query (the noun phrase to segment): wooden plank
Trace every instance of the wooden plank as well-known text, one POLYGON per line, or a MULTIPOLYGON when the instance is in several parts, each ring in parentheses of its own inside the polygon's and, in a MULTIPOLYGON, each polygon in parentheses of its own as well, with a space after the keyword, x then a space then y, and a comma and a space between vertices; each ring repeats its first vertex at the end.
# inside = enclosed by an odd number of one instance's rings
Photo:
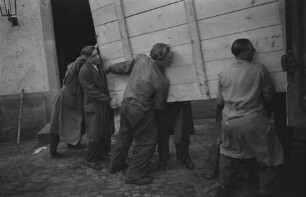
POLYGON ((123 53, 126 60, 131 59, 133 58, 129 37, 127 30, 124 14, 123 9, 122 0, 114 0, 114 1, 116 16, 118 23, 119 30, 120 34, 121 41, 122 43, 123 53))
MULTIPOLYGON (((180 67, 176 68, 170 68, 166 70, 166 74, 170 82, 170 85, 174 85, 183 84, 193 83, 197 82, 196 72, 193 64, 180 67)), ((108 76, 108 82, 109 90, 113 92, 121 91, 125 90, 126 84, 128 80, 129 76, 125 75, 110 75, 112 76, 108 76)))
POLYGON ((139 35, 159 30, 167 28, 184 24, 187 22, 186 19, 184 8, 184 4, 183 2, 179 2, 170 5, 137 15, 129 17, 126 20, 129 36, 133 37, 139 35))
POLYGON ((113 3, 113 0, 89 0, 90 5, 91 9, 91 10, 95 10, 99 8, 104 7, 113 3))
POLYGON ((205 61, 211 61, 230 58, 233 57, 231 50, 231 46, 233 41, 239 38, 248 38, 253 42, 254 46, 258 53, 262 53, 266 52, 279 50, 284 49, 282 31, 281 25, 276 25, 278 26, 273 26, 254 30, 246 32, 239 33, 231 35, 202 41, 202 47, 205 61))
MULTIPOLYGON (((286 84, 287 82, 286 77, 286 73, 279 71, 280 72, 276 72, 270 73, 271 76, 275 86, 277 92, 284 92, 286 89, 286 84)), ((210 80, 209 82, 208 80, 209 87, 211 91, 211 94, 212 98, 216 98, 218 89, 218 80, 210 80)))
MULTIPOLYGON (((189 84, 182 84, 170 86, 167 102, 184 101, 196 100, 200 100, 201 99, 201 95, 199 91, 198 83, 191 83, 189 84)), ((110 92, 111 97, 118 99, 121 102, 123 98, 124 91, 118 91, 116 92, 110 92)))
POLYGON ((200 32, 200 36, 201 40, 213 38, 231 34, 250 30, 280 24, 280 19, 278 7, 278 2, 267 4, 231 13, 210 18, 203 20, 198 21, 199 28, 200 32))
POLYGON ((188 84, 182 84, 170 86, 167 102, 184 101, 196 100, 200 100, 202 97, 202 96, 199 90, 199 84, 197 83, 192 83, 188 84))
MULTIPOLYGON (((284 50, 280 50, 278 51, 274 51, 265 53, 257 54, 256 54, 254 58, 254 62, 260 63, 264 65, 270 73, 271 72, 282 71, 281 64, 281 57, 285 52, 284 50)), ((224 68, 231 65, 232 63, 236 61, 234 57, 229 59, 225 59, 214 61, 208 62, 206 63, 207 73, 208 79, 211 80, 218 79, 218 75, 221 71, 224 68)))
POLYGON ((126 17, 132 15, 154 9, 160 7, 165 6, 176 2, 183 1, 181 0, 124 0, 123 2, 125 14, 126 17))
POLYGON ((123 52, 122 45, 121 41, 114 41, 116 42, 108 43, 103 45, 99 45, 100 52, 103 60, 106 61, 113 59, 114 59, 125 56, 124 55, 123 52))
POLYGON ((130 39, 132 50, 134 54, 150 51, 152 47, 155 43, 161 43, 159 42, 170 44, 168 45, 173 46, 180 45, 190 43, 189 35, 188 31, 188 27, 185 23, 185 25, 182 25, 170 28, 163 30, 150 33, 134 37, 130 39))
POLYGON ((214 17, 214 16, 232 12, 238 10, 244 9, 255 6, 271 2, 273 2, 276 0, 204 0, 195 0, 195 5, 197 16, 198 19, 202 19, 210 17, 214 17))
POLYGON ((113 4, 106 6, 93 11, 92 10, 92 14, 94 25, 94 26, 98 26, 107 23, 112 22, 116 20, 115 8, 113 4))
MULTIPOLYGON (((186 45, 181 45, 172 47, 171 49, 173 53, 174 57, 174 59, 170 67, 178 67, 191 64, 193 63, 193 56, 192 51, 191 44, 184 44, 186 45)), ((120 58, 120 51, 118 51, 116 55, 115 54, 111 56, 115 56, 117 56, 113 58, 109 56, 106 56, 105 53, 108 55, 112 54, 113 53, 109 51, 111 50, 112 51, 118 50, 113 44, 109 44, 112 45, 106 48, 108 49, 103 49, 104 52, 105 50, 104 56, 102 52, 101 54, 102 54, 103 63, 106 65, 110 65, 119 62, 124 61, 124 58, 121 56, 120 58)), ((145 51, 147 52, 142 52, 145 54, 149 55, 149 51, 145 51)), ((106 45, 102 45, 101 48, 102 48, 106 45)), ((138 54, 140 54, 138 53, 136 54, 134 54, 134 56, 138 54)))
POLYGON ((95 27, 95 31, 97 36, 97 43, 101 45, 102 44, 108 43, 120 40, 121 39, 120 37, 119 28, 117 23, 119 23, 116 21, 114 22, 113 22, 98 26, 95 27))
POLYGON ((202 52, 201 51, 201 43, 199 35, 199 31, 198 29, 195 10, 194 5, 194 1, 192 0, 184 0, 185 8, 188 24, 189 33, 192 47, 193 55, 193 59, 195 67, 196 73, 196 77, 199 84, 201 95, 202 95, 202 99, 209 98, 209 91, 207 81, 207 76, 202 52))

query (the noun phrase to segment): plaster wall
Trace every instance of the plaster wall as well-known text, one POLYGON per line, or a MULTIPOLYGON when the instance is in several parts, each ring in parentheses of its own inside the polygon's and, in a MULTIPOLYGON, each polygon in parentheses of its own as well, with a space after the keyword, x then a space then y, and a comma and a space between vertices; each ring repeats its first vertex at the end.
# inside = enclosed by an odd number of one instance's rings
POLYGON ((17 4, 19 27, 13 27, 6 17, 1 17, 0 20, 0 89, 0 95, 7 95, 19 93, 22 88, 25 89, 26 93, 50 91, 49 82, 47 57, 45 50, 42 21, 41 16, 41 4, 40 0, 18 0, 17 4))

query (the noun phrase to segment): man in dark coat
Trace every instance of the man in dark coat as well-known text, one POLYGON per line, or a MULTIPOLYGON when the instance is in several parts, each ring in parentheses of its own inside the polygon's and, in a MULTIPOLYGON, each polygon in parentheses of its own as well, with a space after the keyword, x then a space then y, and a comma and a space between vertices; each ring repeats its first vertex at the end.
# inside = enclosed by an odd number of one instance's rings
POLYGON ((116 100, 111 98, 110 96, 105 74, 101 66, 100 54, 97 48, 95 48, 91 56, 81 69, 79 76, 80 81, 82 85, 84 92, 84 104, 85 118, 87 127, 88 139, 88 150, 85 159, 86 165, 94 169, 99 170, 102 168, 98 161, 107 159, 106 156, 110 149, 110 143, 111 137, 114 132, 114 114, 113 109, 117 107, 117 103, 116 100))
POLYGON ((150 57, 144 54, 138 55, 134 58, 130 60, 110 66, 108 69, 112 72, 116 72, 121 73, 125 70, 126 73, 132 72, 131 73, 123 98, 121 109, 120 129, 119 134, 113 153, 109 169, 110 173, 115 173, 115 172, 123 169, 126 165, 125 161, 131 144, 134 140, 134 155, 125 175, 125 179, 126 183, 135 184, 147 184, 152 182, 152 178, 147 175, 147 168, 150 162, 152 156, 155 150, 157 138, 157 130, 154 115, 154 109, 163 109, 165 106, 168 94, 169 82, 164 73, 165 68, 171 64, 172 60, 172 53, 168 45, 161 43, 156 43, 153 47, 150 53, 150 57))
POLYGON ((84 109, 83 98, 84 97, 82 88, 79 82, 78 76, 81 68, 87 59, 91 54, 94 48, 93 46, 85 46, 81 51, 81 55, 76 60, 76 61, 68 65, 67 70, 65 76, 63 80, 63 86, 57 95, 55 101, 55 109, 52 118, 50 128, 50 154, 52 158, 59 158, 63 157, 57 152, 57 147, 60 141, 66 142, 69 146, 75 146, 79 145, 81 137, 85 130, 84 126, 83 109, 84 109))
POLYGON ((190 134, 194 134, 194 126, 192 117, 192 113, 191 104, 189 100, 184 102, 179 102, 167 103, 165 110, 156 110, 155 113, 158 131, 158 145, 159 159, 158 168, 163 171, 166 167, 167 161, 169 157, 169 136, 174 134, 174 142, 176 146, 176 158, 184 164, 187 169, 194 169, 194 164, 191 159, 189 153, 189 140, 190 134))

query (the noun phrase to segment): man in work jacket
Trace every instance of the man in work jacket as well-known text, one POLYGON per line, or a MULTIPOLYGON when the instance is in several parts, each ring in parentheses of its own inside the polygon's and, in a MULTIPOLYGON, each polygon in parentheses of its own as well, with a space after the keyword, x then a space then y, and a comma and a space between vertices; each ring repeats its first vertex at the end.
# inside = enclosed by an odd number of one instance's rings
POLYGON ((63 87, 59 92, 55 100, 55 109, 52 118, 50 128, 50 154, 52 158, 58 158, 62 157, 57 151, 57 147, 60 140, 66 143, 71 146, 79 146, 81 136, 84 132, 84 126, 83 113, 84 109, 83 102, 83 97, 84 97, 82 88, 79 82, 78 76, 81 68, 85 62, 91 54, 95 46, 85 46, 81 51, 80 57, 77 58, 76 61, 68 65, 67 70, 65 76, 63 80, 63 87))
POLYGON ((97 170, 99 170, 102 168, 98 161, 107 159, 106 155, 110 150, 110 143, 111 137, 114 132, 114 114, 113 109, 117 107, 117 101, 110 97, 105 73, 101 67, 101 61, 99 52, 97 46, 93 51, 91 56, 82 68, 79 74, 79 78, 83 88, 84 92, 84 105, 85 119, 87 128, 88 140, 88 148, 85 160, 87 166, 97 170))
POLYGON ((147 175, 147 168, 150 162, 152 156, 155 150, 157 138, 157 130, 153 112, 154 112, 154 109, 163 109, 165 106, 168 94, 169 82, 164 73, 165 68, 171 64, 172 60, 172 53, 168 45, 162 43, 158 43, 153 46, 150 53, 150 57, 143 54, 137 55, 134 59, 112 65, 107 69, 114 73, 131 73, 127 86, 125 90, 121 107, 120 128, 119 134, 113 153, 109 169, 110 173, 115 173, 116 171, 123 170, 126 165, 126 157, 131 144, 134 140, 134 155, 125 175, 125 179, 126 183, 135 184, 147 184, 152 182, 152 178, 147 175))
POLYGON ((217 99, 218 108, 222 110, 222 124, 220 154, 220 182, 221 186, 218 191, 218 196, 231 196, 232 180, 233 175, 242 170, 237 168, 239 164, 245 163, 246 164, 251 160, 257 161, 259 165, 259 195, 272 197, 273 190, 272 186, 275 179, 277 166, 283 164, 283 153, 281 145, 271 124, 269 110, 275 91, 272 81, 266 68, 262 65, 251 62, 256 51, 249 39, 237 39, 232 46, 232 52, 236 58, 236 61, 223 69, 219 75, 219 89, 217 99))

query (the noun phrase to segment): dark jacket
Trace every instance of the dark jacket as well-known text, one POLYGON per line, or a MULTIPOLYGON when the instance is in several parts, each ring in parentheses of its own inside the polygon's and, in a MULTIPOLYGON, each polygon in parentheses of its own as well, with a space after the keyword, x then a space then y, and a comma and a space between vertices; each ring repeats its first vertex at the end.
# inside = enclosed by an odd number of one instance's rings
POLYGON ((102 69, 96 70, 92 64, 88 60, 83 66, 80 72, 79 77, 81 83, 84 91, 84 105, 85 119, 87 124, 88 136, 90 142, 100 141, 98 140, 101 139, 109 138, 114 131, 114 113, 110 106, 111 97, 109 96, 109 92, 106 77, 104 72, 102 69))

